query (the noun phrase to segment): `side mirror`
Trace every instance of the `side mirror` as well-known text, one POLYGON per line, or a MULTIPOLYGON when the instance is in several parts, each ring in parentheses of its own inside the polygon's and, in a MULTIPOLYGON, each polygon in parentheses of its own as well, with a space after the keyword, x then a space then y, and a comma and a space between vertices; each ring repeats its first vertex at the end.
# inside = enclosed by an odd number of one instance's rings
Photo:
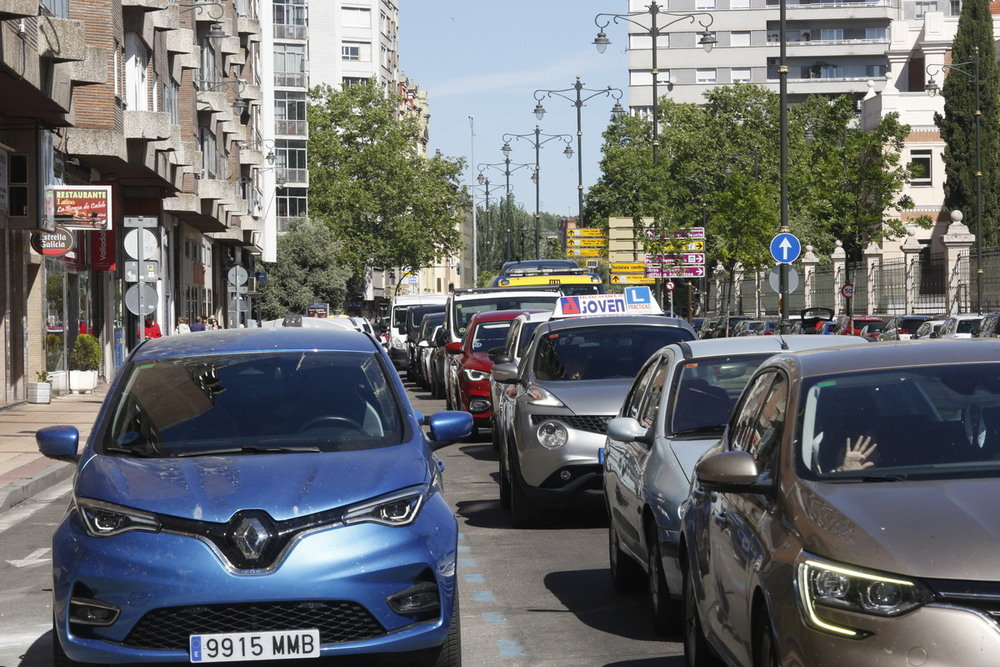
POLYGON ((79 430, 73 426, 50 426, 38 430, 35 434, 36 443, 40 452, 45 456, 55 460, 73 463, 78 463, 80 458, 77 452, 79 444, 79 430))
POLYGON ((752 455, 744 451, 726 451, 711 455, 698 461, 695 467, 695 475, 700 486, 705 490, 711 492, 736 493, 752 492, 757 493, 765 492, 771 488, 770 484, 759 484, 760 475, 752 455))
POLYGON ((499 363, 510 363, 512 360, 508 354, 506 348, 502 347, 497 347, 488 351, 488 357, 494 364, 499 363))
POLYGON ((500 384, 518 384, 520 381, 517 375, 517 366, 512 363, 496 363, 491 370, 491 377, 500 384))
POLYGON ((630 442, 634 441, 641 442, 648 445, 652 443, 652 439, 649 435, 649 429, 644 428, 636 419, 629 417, 617 417, 608 421, 607 430, 607 434, 610 439, 622 442, 630 442))
POLYGON ((473 427, 473 418, 471 413, 463 411, 440 411, 423 420, 424 424, 430 427, 431 450, 435 450, 453 443, 470 435, 473 427))
POLYGON ((463 351, 461 342, 449 342, 444 345, 447 352, 454 355, 461 354, 463 351))

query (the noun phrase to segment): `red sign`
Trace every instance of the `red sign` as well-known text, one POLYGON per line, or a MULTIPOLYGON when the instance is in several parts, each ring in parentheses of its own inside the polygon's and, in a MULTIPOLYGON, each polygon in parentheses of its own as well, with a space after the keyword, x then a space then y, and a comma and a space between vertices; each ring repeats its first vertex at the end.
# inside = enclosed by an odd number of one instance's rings
POLYGON ((47 256, 59 256, 64 255, 70 251, 74 245, 74 237, 72 233, 62 228, 57 228, 53 231, 41 230, 33 231, 30 237, 30 244, 33 250, 38 253, 47 256))
POLYGON ((116 257, 115 234, 113 229, 93 231, 90 235, 90 265, 93 270, 112 271, 116 269, 116 257))
POLYGON ((111 217, 111 186, 54 186, 50 188, 53 200, 55 223, 68 229, 87 230, 109 230, 111 217))

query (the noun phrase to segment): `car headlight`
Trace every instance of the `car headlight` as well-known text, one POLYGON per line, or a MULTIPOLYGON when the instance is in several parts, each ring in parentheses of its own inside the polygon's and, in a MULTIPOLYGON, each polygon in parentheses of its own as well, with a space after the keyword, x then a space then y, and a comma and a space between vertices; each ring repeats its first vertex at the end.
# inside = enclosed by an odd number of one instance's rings
POLYGON ((154 514, 96 500, 82 498, 76 500, 76 508, 89 535, 96 537, 108 537, 133 531, 157 532, 160 528, 160 522, 154 514))
POLYGON ((796 587, 801 612, 806 623, 812 628, 847 637, 860 638, 867 636, 865 632, 835 624, 823 619, 823 608, 836 609, 884 617, 893 617, 907 613, 933 600, 933 593, 921 582, 893 576, 875 571, 846 566, 803 553, 797 558, 796 568, 797 576, 796 587))
POLYGON ((428 487, 423 486, 415 488, 411 488, 356 505, 348 508, 343 518, 344 525, 352 525, 362 523, 377 523, 389 526, 404 526, 413 523, 418 515, 428 492, 428 487))
POLYGON ((555 395, 543 388, 532 384, 527 390, 527 397, 529 404, 554 407, 566 407, 555 395))
POLYGON ((489 372, 485 372, 480 370, 468 369, 464 369, 463 372, 467 380, 474 382, 484 381, 488 381, 491 377, 489 372))
POLYGON ((568 440, 568 431, 563 423, 556 421, 546 421, 539 426, 536 433, 539 443, 549 449, 554 449, 565 445, 568 440))

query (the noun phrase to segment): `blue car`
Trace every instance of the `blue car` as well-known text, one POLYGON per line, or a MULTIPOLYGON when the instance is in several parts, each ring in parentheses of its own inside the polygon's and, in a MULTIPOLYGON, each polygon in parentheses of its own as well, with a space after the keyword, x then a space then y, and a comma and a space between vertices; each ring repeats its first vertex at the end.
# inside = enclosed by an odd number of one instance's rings
POLYGON ((207 332, 150 340, 135 350, 116 376, 88 442, 78 454, 79 431, 71 425, 38 430, 38 447, 47 457, 77 463, 72 502, 53 539, 55 665, 255 661, 365 654, 405 654, 408 661, 438 665, 460 665, 460 628, 456 584, 457 521, 442 493, 440 466, 432 449, 469 435, 472 425, 468 412, 440 412, 427 419, 413 409, 385 351, 369 334, 345 330, 281 327, 207 332))

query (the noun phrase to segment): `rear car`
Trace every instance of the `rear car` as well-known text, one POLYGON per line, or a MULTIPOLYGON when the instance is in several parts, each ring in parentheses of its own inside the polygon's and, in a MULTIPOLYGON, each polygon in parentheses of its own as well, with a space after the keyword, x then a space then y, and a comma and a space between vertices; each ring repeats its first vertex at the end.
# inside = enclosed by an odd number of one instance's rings
POLYGON ((389 340, 388 351, 396 370, 403 370, 407 368, 408 361, 407 338, 407 324, 406 317, 407 311, 410 306, 437 304, 444 304, 448 299, 448 295, 442 294, 415 294, 395 296, 390 309, 389 320, 389 340))
POLYGON ((960 314, 947 317, 937 333, 937 337, 942 339, 959 338, 972 338, 974 333, 979 326, 983 317, 979 315, 971 314, 960 314))
POLYGON ((878 339, 881 341, 906 340, 911 339, 923 323, 933 319, 930 315, 898 315, 890 318, 886 323, 884 329, 878 339))
POLYGON ((460 664, 460 631, 456 589, 457 523, 450 505, 443 496, 440 469, 431 449, 469 434, 472 420, 467 413, 438 413, 427 419, 413 410, 384 350, 374 339, 360 332, 322 328, 271 328, 218 331, 199 336, 174 336, 148 341, 135 349, 115 377, 88 441, 78 454, 79 432, 75 426, 47 427, 35 435, 43 455, 77 464, 70 506, 52 536, 54 661, 56 665, 174 662, 201 663, 387 653, 436 664, 460 664), (431 441, 422 432, 428 423, 431 441))

